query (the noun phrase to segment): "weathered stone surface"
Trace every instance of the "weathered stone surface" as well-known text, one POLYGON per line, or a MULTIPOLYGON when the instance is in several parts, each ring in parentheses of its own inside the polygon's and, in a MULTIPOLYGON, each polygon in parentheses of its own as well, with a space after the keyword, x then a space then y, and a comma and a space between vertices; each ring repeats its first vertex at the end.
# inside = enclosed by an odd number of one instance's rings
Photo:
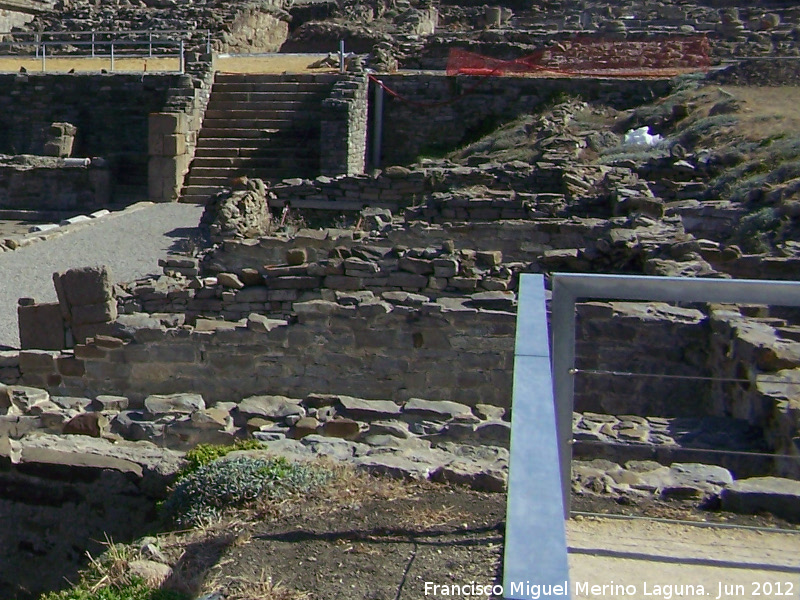
POLYGON ((236 274, 230 273, 219 273, 217 276, 217 281, 222 287, 230 289, 239 290, 243 288, 244 284, 239 278, 236 274))
POLYGON ((346 396, 338 396, 338 401, 344 413, 354 417, 361 417, 373 419, 378 418, 392 417, 400 414, 401 410, 400 406, 393 402, 381 400, 367 400, 346 396))
POLYGON ((800 522, 800 482, 776 477, 756 477, 740 480, 730 483, 721 491, 722 508, 727 511, 745 514, 755 514, 766 511, 792 522, 800 522))
POLYGON ((93 437, 102 437, 108 428, 109 422, 107 418, 101 413, 97 412, 90 412, 77 415, 65 423, 63 429, 63 434, 71 434, 88 436, 93 437))
POLYGON ((152 415, 161 415, 171 413, 189 414, 197 410, 201 410, 205 408, 205 403, 201 394, 185 394, 179 393, 168 395, 152 395, 147 397, 144 402, 145 407, 152 415))
POLYGON ((417 398, 411 398, 404 404, 402 409, 404 413, 431 417, 450 418, 459 415, 472 414, 471 408, 462 404, 450 401, 434 401, 417 398))
POLYGON ((733 482, 733 477, 728 470, 718 466, 689 463, 675 463, 668 467, 661 467, 653 471, 640 473, 639 478, 640 483, 636 487, 655 490, 665 496, 692 495, 692 489, 699 495, 706 493, 716 494, 725 486, 733 482))
POLYGON ((361 433, 361 429, 359 423, 351 419, 343 418, 336 418, 326 422, 322 426, 323 435, 333 437, 348 439, 357 439, 361 433))
POLYGON ((246 398, 239 403, 235 410, 237 422, 241 419, 245 421, 254 417, 260 417, 266 419, 281 419, 290 415, 294 415, 305 416, 306 412, 304 408, 300 404, 300 400, 292 399, 282 396, 268 396, 253 396, 246 398))
POLYGON ((31 349, 62 350, 65 346, 64 320, 59 303, 43 303, 29 306, 18 306, 18 313, 20 344, 21 349, 31 349))
POLYGON ((173 572, 172 568, 166 564, 152 560, 133 560, 128 563, 128 572, 129 576, 139 578, 148 586, 152 588, 158 588, 172 576, 173 572))
POLYGON ((129 400, 126 396, 104 395, 98 395, 91 403, 92 408, 97 411, 107 411, 111 410, 116 411, 121 411, 127 409, 129 404, 129 400))
POLYGON ((389 454, 383 454, 381 455, 371 455, 359 458, 354 461, 355 466, 374 474, 385 475, 399 479, 414 480, 427 479, 433 468, 431 465, 415 461, 407 457, 389 454))
POLYGON ((264 184, 261 180, 244 178, 236 190, 218 193, 206 207, 201 222, 207 225, 213 240, 220 240, 234 238, 253 238, 265 234, 269 229, 271 221, 271 214, 269 210, 268 201, 272 194, 266 191, 264 184))

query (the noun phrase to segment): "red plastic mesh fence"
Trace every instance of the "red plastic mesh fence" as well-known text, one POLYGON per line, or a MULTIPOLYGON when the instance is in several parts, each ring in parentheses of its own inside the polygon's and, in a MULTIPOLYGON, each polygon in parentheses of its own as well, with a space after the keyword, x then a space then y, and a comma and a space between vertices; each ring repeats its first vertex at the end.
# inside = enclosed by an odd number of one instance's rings
POLYGON ((647 77, 670 76, 683 72, 709 69, 709 41, 704 37, 683 37, 645 40, 640 41, 582 38, 561 41, 548 48, 518 59, 507 61, 487 57, 459 49, 451 49, 447 65, 447 75, 465 74, 472 75, 544 74, 584 75, 610 77, 647 77))

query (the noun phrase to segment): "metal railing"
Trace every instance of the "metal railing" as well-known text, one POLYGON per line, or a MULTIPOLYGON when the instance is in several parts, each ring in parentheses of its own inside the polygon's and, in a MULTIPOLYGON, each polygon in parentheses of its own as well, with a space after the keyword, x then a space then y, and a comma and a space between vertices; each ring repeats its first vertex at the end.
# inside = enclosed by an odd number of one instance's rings
POLYGON ((185 65, 185 53, 187 49, 204 49, 206 53, 211 53, 211 33, 207 30, 141 30, 119 31, 95 30, 82 32, 67 31, 61 32, 24 32, 0 33, 0 53, 16 57, 32 57, 40 60, 42 72, 46 70, 47 60, 57 57, 62 58, 109 58, 110 71, 115 71, 115 61, 120 58, 177 58, 179 62, 179 71, 183 74, 185 65))

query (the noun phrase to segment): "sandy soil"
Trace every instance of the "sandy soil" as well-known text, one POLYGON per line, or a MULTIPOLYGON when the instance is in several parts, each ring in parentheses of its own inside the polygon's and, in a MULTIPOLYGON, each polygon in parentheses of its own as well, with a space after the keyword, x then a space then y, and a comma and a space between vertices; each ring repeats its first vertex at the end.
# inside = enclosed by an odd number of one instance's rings
POLYGON ((224 73, 316 73, 337 72, 338 68, 327 67, 310 69, 310 65, 328 56, 327 54, 257 54, 255 55, 218 55, 214 62, 214 69, 224 73))
MULTIPOLYGON (((255 522, 227 523, 216 532, 207 528, 204 539, 173 540, 172 552, 182 556, 179 572, 205 571, 193 591, 231 590, 266 585, 301 592, 280 597, 289 600, 419 600, 423 598, 499 598, 462 589, 450 594, 432 593, 431 585, 502 585, 503 539, 505 528, 505 496, 440 485, 422 484, 396 486, 353 489, 351 495, 307 499, 266 509, 255 522)), ((663 516, 678 516, 699 521, 705 518, 741 524, 735 528, 703 527, 687 523, 666 523, 645 519, 575 516, 566 523, 571 577, 569 588, 574 598, 647 598, 648 592, 654 598, 755 598, 755 584, 761 584, 763 598, 781 598, 784 591, 800 591, 800 532, 747 530, 744 524, 793 527, 768 517, 742 517, 697 511, 675 503, 654 503, 645 510, 663 516), (603 594, 592 593, 592 587, 613 584, 626 586, 623 590, 607 588, 603 594)), ((578 509, 618 512, 610 498, 581 499, 578 509)), ((532 564, 531 583, 536 582, 536 568, 532 564)), ((261 596, 231 594, 236 599, 261 596)), ((635 507, 627 507, 627 512, 643 512, 635 507)))
POLYGON ((77 72, 98 72, 103 69, 109 72, 148 72, 178 71, 180 67, 179 59, 175 57, 171 58, 161 57, 115 58, 113 70, 109 57, 80 57, 46 58, 43 64, 42 58, 28 57, 7 57, 0 57, 0 72, 18 72, 22 66, 29 72, 68 72, 73 69, 77 72))

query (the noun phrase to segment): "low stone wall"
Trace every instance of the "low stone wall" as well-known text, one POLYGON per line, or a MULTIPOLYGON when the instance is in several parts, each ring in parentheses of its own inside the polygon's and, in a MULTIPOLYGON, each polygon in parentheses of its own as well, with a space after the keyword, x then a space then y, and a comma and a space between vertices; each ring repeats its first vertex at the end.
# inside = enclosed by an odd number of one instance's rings
POLYGON ((146 319, 144 328, 124 327, 133 337, 132 341, 100 337, 92 343, 75 346, 74 362, 55 352, 21 351, 19 361, 22 384, 54 388, 67 395, 126 392, 133 400, 149 394, 199 390, 213 403, 263 393, 302 397, 311 392, 342 393, 357 389, 364 398, 403 400, 413 397, 458 401, 471 406, 482 403, 506 407, 510 406, 515 314, 460 306, 453 309, 430 302, 417 309, 380 300, 354 306, 319 300, 294 304, 297 323, 251 318, 246 328, 200 321, 195 328, 164 329, 156 319, 146 319), (219 331, 202 330, 217 327, 228 329, 219 331))
POLYGON ((575 377, 575 410, 606 414, 653 415, 664 417, 696 417, 719 414, 710 403, 710 385, 708 381, 664 379, 645 376, 663 374, 673 376, 708 377, 712 375, 706 358, 710 334, 706 315, 699 310, 676 307, 661 303, 593 302, 579 305, 576 335, 576 366, 579 370, 633 373, 629 376, 604 373, 578 373, 575 377))
POLYGON ((69 160, 41 157, 18 157, 15 161, 0 161, 0 210, 16 210, 58 212, 72 213, 89 212, 108 206, 111 198, 110 170, 106 161, 100 160, 81 162, 77 160, 69 160))

